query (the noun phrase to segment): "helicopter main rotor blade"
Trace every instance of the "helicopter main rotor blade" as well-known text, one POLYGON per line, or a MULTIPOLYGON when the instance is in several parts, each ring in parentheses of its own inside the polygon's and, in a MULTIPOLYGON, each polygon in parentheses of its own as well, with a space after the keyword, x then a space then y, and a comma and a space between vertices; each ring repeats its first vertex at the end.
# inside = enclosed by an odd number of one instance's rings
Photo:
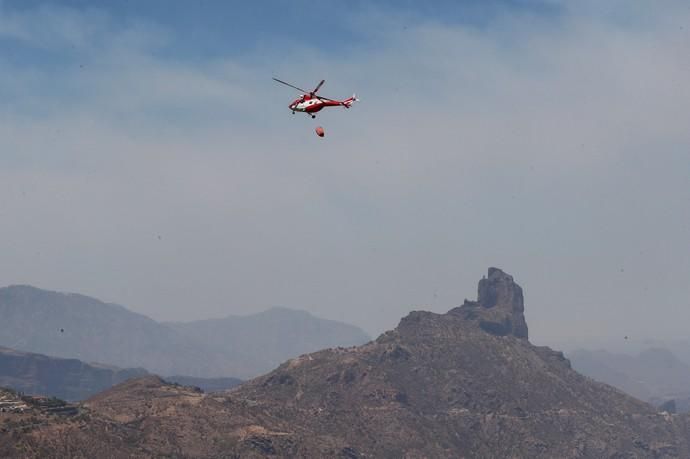
POLYGON ((306 94, 310 92, 305 90, 304 90, 293 85, 283 81, 276 78, 271 78, 274 80, 280 83, 290 87, 296 89, 304 94, 306 94))
POLYGON ((325 80, 321 80, 321 81, 317 86, 311 93, 312 95, 316 93, 325 82, 325 80))
POLYGON ((341 102, 339 101, 328 98, 320 96, 314 96, 317 98, 321 100, 324 100, 332 102, 341 102))

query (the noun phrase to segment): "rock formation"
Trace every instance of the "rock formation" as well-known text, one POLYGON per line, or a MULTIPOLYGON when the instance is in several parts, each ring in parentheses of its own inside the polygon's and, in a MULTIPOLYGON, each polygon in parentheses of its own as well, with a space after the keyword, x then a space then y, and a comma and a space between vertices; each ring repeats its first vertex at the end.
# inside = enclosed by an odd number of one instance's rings
POLYGON ((477 301, 467 301, 459 308, 453 309, 451 313, 463 315, 464 319, 478 321, 479 326, 485 331, 498 336, 512 335, 519 338, 528 339, 528 329, 524 315, 524 304, 522 288, 514 282, 513 277, 496 268, 489 268, 488 276, 479 281, 477 301))

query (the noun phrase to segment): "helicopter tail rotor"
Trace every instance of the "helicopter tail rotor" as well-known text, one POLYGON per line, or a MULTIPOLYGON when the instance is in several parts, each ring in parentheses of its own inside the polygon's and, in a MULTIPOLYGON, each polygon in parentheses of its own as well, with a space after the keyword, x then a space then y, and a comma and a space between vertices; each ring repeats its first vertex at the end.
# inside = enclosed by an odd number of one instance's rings
POLYGON ((352 103, 356 102, 360 100, 356 97, 356 94, 353 94, 353 96, 343 101, 342 100, 342 104, 345 108, 349 108, 354 104, 352 103))

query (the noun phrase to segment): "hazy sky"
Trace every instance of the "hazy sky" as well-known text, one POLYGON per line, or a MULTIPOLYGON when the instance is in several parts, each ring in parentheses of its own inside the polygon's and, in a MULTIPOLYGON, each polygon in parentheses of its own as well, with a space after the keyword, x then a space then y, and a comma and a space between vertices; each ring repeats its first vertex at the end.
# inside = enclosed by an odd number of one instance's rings
POLYGON ((506 269, 523 286, 532 342, 557 345, 589 339, 687 336, 690 311, 690 5, 687 1, 448 1, 420 7, 418 2, 237 2, 185 1, 0 1, 0 282, 84 293, 163 320, 189 320, 245 313, 283 305, 359 325, 373 334, 392 327, 411 309, 446 310, 476 296, 476 283, 490 265, 506 269), (356 91, 362 101, 351 110, 332 109, 311 120, 286 108, 297 93, 270 80, 273 75, 309 89, 324 77, 323 96, 343 99, 356 91), (314 136, 317 124, 325 127, 325 139, 314 136))

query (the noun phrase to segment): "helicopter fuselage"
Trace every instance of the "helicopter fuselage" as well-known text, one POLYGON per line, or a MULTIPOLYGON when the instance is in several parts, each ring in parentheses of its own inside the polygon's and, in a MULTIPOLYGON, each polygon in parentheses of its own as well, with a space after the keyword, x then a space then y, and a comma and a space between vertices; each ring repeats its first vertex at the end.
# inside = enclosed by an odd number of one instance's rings
POLYGON ((293 101, 288 107, 294 112, 316 113, 325 107, 332 106, 341 106, 345 103, 338 101, 333 101, 323 100, 306 94, 301 97, 293 101))

